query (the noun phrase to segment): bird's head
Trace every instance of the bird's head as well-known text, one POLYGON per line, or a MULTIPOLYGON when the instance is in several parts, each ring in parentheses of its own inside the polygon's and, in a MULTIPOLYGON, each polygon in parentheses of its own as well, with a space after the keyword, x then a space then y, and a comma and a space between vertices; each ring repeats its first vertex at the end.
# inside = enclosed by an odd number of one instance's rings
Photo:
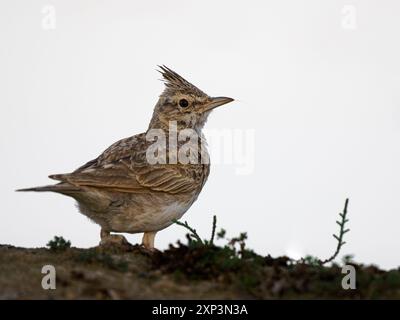
POLYGON ((226 97, 211 97, 186 80, 178 74, 165 66, 160 66, 159 72, 162 74, 165 85, 165 89, 161 95, 157 104, 155 107, 153 116, 149 128, 166 128, 172 120, 176 122, 179 129, 190 128, 201 130, 205 123, 210 112, 216 107, 221 106, 234 100, 234 99, 226 97))

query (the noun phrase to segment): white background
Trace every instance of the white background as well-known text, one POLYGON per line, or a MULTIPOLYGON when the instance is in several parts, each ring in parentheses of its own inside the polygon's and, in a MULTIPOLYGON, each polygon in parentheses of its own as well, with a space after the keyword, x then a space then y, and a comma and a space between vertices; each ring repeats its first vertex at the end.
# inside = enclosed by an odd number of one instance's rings
MULTIPOLYGON (((400 265, 400 169, 400 45, 400 5, 398 1, 281 1, 62 1, 2 0, 0 4, 0 116, 1 178, 0 243, 21 246, 43 246, 55 235, 61 235, 79 247, 96 246, 99 240, 99 227, 77 212, 72 199, 51 193, 14 193, 17 188, 48 184, 47 174, 68 172, 94 158, 115 140, 145 131, 163 85, 156 70, 156 64, 166 64, 210 95, 230 96, 238 100, 215 111, 205 126, 209 129, 254 129, 256 134, 255 167, 251 175, 236 175, 236 165, 215 165, 200 197, 184 217, 204 237, 209 236, 213 214, 217 214, 220 225, 232 236, 247 230, 249 237, 248 246, 263 254, 301 256, 309 253, 324 259, 333 252, 336 244, 331 235, 337 231, 335 221, 346 197, 350 197, 349 214, 351 230, 342 253, 353 253, 358 261, 390 268, 400 265), (42 28, 45 5, 53 5, 56 11, 56 29, 42 28), (356 25, 346 25, 346 5, 356 6, 356 25)), ((158 233, 155 246, 162 248, 184 237, 186 231, 177 225, 158 233)), ((131 242, 140 241, 140 235, 127 235, 131 242)))

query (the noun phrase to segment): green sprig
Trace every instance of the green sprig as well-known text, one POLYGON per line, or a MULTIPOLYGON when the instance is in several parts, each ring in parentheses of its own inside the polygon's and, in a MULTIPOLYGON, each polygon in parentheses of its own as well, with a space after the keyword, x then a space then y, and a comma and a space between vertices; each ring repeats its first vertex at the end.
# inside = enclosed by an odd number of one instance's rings
POLYGON ((332 261, 337 257, 341 249, 346 243, 343 239, 344 239, 344 235, 350 231, 350 229, 344 227, 349 220, 348 218, 347 220, 347 210, 349 201, 348 197, 345 202, 344 208, 342 213, 339 213, 340 218, 341 217, 340 221, 336 221, 340 228, 339 231, 339 235, 333 234, 333 236, 337 241, 337 245, 336 249, 334 253, 330 258, 323 260, 319 260, 320 265, 323 265, 332 261))

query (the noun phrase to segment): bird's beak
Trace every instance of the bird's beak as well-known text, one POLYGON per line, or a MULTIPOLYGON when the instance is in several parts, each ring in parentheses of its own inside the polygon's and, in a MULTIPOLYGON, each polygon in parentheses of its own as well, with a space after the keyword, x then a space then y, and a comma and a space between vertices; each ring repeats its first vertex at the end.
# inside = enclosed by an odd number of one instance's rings
POLYGON ((230 102, 234 101, 234 99, 227 97, 213 97, 210 102, 205 105, 205 111, 209 111, 217 107, 221 106, 230 102))

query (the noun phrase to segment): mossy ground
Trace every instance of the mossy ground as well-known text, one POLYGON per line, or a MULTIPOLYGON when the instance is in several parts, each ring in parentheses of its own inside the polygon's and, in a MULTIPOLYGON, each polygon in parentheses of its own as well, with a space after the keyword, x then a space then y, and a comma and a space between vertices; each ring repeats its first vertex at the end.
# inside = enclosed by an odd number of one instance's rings
POLYGON ((193 299, 239 299, 298 298, 377 299, 381 298, 400 299, 400 269, 383 271, 373 266, 354 264, 357 271, 357 290, 343 290, 341 284, 343 276, 340 265, 335 264, 325 267, 302 262, 295 262, 286 257, 260 256, 249 250, 238 251, 228 246, 223 247, 198 245, 194 244, 186 245, 179 243, 162 252, 149 254, 136 245, 122 248, 102 248, 80 249, 66 246, 58 250, 42 248, 34 249, 20 248, 4 245, 0 247, 0 299, 193 299), (43 275, 41 272, 42 266, 51 264, 56 268, 56 290, 42 290, 41 283, 43 275))

